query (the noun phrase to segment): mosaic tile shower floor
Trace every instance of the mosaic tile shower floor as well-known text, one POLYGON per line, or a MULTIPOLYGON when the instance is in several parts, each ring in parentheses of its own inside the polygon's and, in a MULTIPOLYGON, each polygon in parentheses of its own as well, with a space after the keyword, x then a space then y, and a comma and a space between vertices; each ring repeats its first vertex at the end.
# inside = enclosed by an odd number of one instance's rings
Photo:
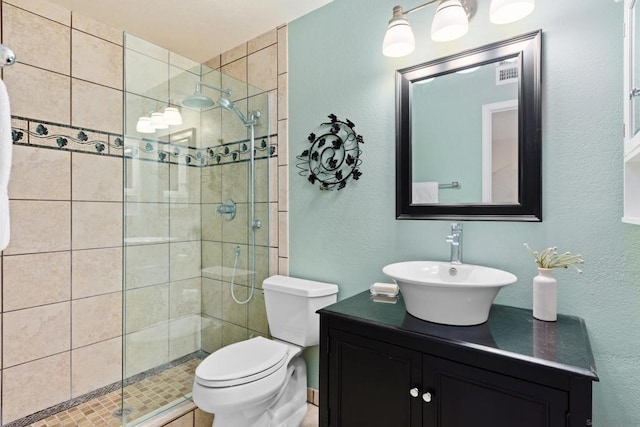
POLYGON ((191 394, 194 372, 201 359, 191 359, 183 364, 173 367, 125 387, 124 391, 118 390, 96 398, 32 424, 33 427, 95 427, 99 426, 110 427, 121 427, 121 418, 112 415, 121 408, 123 392, 125 397, 125 409, 131 409, 126 418, 128 422, 140 419, 165 407, 182 401, 191 394))

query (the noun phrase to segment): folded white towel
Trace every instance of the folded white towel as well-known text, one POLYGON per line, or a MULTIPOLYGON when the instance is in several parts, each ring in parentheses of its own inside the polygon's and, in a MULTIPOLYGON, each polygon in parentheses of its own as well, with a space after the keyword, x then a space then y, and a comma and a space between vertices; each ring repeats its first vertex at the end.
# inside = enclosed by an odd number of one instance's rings
POLYGON ((372 295, 371 298, 373 302, 381 303, 396 304, 398 300, 398 298, 397 297, 393 297, 378 295, 372 295))
POLYGON ((0 79, 0 251, 4 250, 8 246, 10 235, 9 200, 8 199, 8 188, 12 158, 11 118, 10 113, 9 98, 4 84, 0 79))
POLYGON ((395 297, 399 292, 399 288, 397 284, 383 283, 379 283, 377 282, 370 286, 370 290, 371 294, 375 295, 379 295, 391 297, 395 297))
POLYGON ((412 203, 417 204, 423 204, 438 203, 438 196, 439 186, 438 182, 414 182, 412 186, 412 203))

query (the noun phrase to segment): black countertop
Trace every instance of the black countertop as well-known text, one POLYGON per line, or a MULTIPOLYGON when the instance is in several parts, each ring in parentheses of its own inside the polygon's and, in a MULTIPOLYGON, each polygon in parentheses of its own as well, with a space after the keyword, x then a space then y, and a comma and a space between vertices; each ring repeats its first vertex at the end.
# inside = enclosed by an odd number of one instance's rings
POLYGON ((597 375, 585 323, 580 317, 559 314, 556 322, 545 322, 533 318, 531 310, 494 304, 491 309, 488 321, 483 324, 474 326, 449 326, 423 321, 407 313, 401 295, 396 299, 391 299, 394 303, 373 301, 369 290, 342 300, 319 311, 321 314, 343 317, 412 335, 420 335, 453 345, 460 345, 498 354, 557 369, 598 382, 597 375))

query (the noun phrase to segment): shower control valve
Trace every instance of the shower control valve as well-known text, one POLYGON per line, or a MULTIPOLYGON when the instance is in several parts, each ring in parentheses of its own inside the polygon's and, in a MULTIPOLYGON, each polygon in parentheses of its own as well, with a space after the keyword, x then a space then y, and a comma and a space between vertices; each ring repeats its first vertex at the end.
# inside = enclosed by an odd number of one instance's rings
POLYGON ((227 198, 221 205, 217 206, 216 211, 217 213, 222 215, 224 219, 228 221, 234 219, 237 211, 237 207, 233 200, 227 198))

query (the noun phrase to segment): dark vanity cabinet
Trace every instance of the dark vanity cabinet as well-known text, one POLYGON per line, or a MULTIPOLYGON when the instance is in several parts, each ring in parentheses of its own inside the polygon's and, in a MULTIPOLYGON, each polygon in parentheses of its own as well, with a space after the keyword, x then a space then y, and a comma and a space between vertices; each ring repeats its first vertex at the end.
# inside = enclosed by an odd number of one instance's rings
POLYGON ((406 313, 401 298, 395 304, 374 302, 366 291, 321 310, 320 377, 320 426, 358 427, 479 426, 503 427, 553 426, 591 426, 591 385, 597 378, 585 326, 581 319, 569 316, 558 316, 558 322, 549 323, 533 319, 530 310, 494 305, 488 322, 482 325, 467 327, 444 326, 422 321, 406 313))

